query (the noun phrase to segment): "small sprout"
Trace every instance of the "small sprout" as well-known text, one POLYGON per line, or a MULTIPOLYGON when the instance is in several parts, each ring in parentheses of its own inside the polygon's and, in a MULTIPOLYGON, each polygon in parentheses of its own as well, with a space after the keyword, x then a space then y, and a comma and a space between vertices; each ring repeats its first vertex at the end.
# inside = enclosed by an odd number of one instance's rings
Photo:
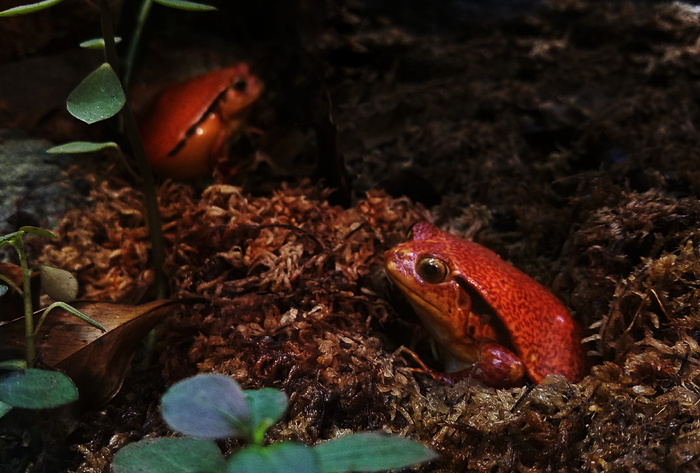
POLYGON ((227 435, 245 438, 250 444, 238 451, 222 464, 221 453, 210 440, 173 438, 143 440, 122 449, 116 455, 112 466, 114 473, 164 472, 259 473, 338 473, 355 470, 373 472, 383 470, 401 468, 434 459, 437 455, 421 443, 388 433, 372 432, 353 434, 312 447, 295 442, 287 441, 265 446, 263 437, 266 430, 282 417, 287 405, 287 397, 276 389, 241 390, 237 383, 226 376, 215 374, 203 374, 176 383, 163 396, 161 403, 164 418, 171 427, 184 433, 210 439, 223 438, 227 435), (185 445, 184 440, 190 440, 193 446, 185 445))
MULTIPOLYGON (((24 237, 29 234, 50 238, 58 238, 51 232, 34 226, 23 226, 17 231, 0 237, 0 246, 11 245, 19 257, 22 274, 22 289, 4 277, 2 280, 19 292, 23 298, 25 334, 25 360, 6 360, 0 363, 0 417, 4 416, 12 407, 35 409, 52 408, 78 400, 78 390, 70 378, 61 372, 37 369, 33 368, 37 358, 36 339, 40 329, 47 316, 53 308, 58 307, 104 331, 101 325, 78 310, 59 300, 42 311, 39 320, 35 325, 30 280, 30 270, 24 248, 24 237)), ((77 281, 68 273, 57 268, 41 267, 40 271, 43 279, 53 297, 59 299, 74 298, 77 294, 77 281)), ((7 286, 1 286, 7 290, 7 286)))
POLYGON ((110 118, 118 113, 124 105, 126 100, 120 81, 116 73, 108 63, 104 63, 84 79, 73 91, 67 99, 67 107, 71 115, 86 123, 91 124, 110 118))

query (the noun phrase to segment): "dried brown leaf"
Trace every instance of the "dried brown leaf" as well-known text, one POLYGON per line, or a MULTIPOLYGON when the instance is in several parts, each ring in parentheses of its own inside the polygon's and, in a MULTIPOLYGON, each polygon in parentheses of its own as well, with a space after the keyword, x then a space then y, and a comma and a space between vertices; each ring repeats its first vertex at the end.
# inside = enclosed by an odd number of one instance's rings
MULTIPOLYGON (((159 300, 136 306, 104 302, 77 302, 73 306, 107 328, 104 332, 84 322, 62 309, 55 309, 48 315, 37 337, 38 360, 45 366, 65 372, 78 385, 81 407, 86 408, 103 404, 111 399, 120 389, 134 355, 145 335, 169 313, 174 306, 187 300, 159 300)), ((24 319, 20 318, 2 327, 8 348, 21 349, 24 344, 24 319)))

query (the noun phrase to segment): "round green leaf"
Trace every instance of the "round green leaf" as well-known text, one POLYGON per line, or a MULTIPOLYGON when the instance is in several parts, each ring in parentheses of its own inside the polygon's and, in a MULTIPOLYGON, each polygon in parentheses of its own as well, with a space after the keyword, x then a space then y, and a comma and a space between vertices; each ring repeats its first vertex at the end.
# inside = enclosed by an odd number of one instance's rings
POLYGON ((250 424, 253 430, 255 443, 262 443, 264 434, 269 427, 273 425, 282 417, 287 406, 287 399, 286 395, 277 389, 269 388, 263 388, 258 390, 248 390, 244 391, 250 414, 250 424))
POLYGON ((0 402, 0 419, 12 409, 12 406, 1 401, 0 402))
POLYGON ((42 290, 51 298, 58 301, 71 302, 77 298, 78 294, 79 285, 77 280, 73 274, 65 270, 48 266, 41 265, 39 268, 42 290))
POLYGON ((154 0, 154 2, 165 6, 177 9, 188 11, 209 11, 216 10, 216 8, 210 5, 183 0, 154 0))
POLYGON ((18 16, 21 15, 28 14, 48 8, 61 2, 63 0, 46 0, 35 3, 26 5, 19 6, 0 12, 0 17, 18 16))
POLYGON ((69 96, 67 102, 68 111, 76 118, 90 124, 112 117, 120 111, 125 102, 125 95, 117 75, 108 63, 104 63, 84 79, 73 91, 69 96))
POLYGON ((67 143, 47 149, 46 152, 53 154, 82 153, 86 153, 93 152, 108 148, 120 149, 118 145, 114 142, 94 142, 76 141, 67 143))
POLYGON ((172 386, 163 396, 161 402, 162 416, 171 428, 187 435, 212 439, 240 436, 246 435, 250 428, 250 414, 243 391, 234 380, 226 376, 215 374, 203 374, 179 382, 172 386))
POLYGON ((246 447, 232 455, 227 462, 227 473, 319 473, 316 455, 311 447, 295 442, 281 442, 265 447, 254 445, 246 447))
POLYGON ((319 468, 322 473, 340 473, 350 471, 358 471, 371 472, 402 468, 436 458, 437 454, 419 442, 399 436, 380 432, 365 432, 350 435, 318 444, 313 448, 318 458, 319 468))
POLYGON ((13 371, 0 376, 0 400, 12 406, 31 409, 51 408, 70 403, 78 398, 78 390, 68 376, 60 372, 35 369, 28 369, 19 371, 13 371))
POLYGON ((225 461, 217 446, 209 440, 186 438, 157 438, 143 440, 126 446, 117 453, 114 458, 111 471, 118 473, 208 473, 223 472, 225 467, 225 461))

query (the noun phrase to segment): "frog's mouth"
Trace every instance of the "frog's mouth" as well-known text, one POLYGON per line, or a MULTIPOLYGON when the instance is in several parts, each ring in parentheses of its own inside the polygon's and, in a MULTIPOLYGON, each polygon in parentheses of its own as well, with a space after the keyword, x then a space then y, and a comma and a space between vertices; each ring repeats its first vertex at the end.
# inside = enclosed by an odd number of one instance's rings
POLYGON ((441 346, 450 346, 454 343, 455 331, 451 320, 445 316, 447 310, 443 307, 440 307, 420 296, 401 280, 387 271, 389 278, 400 290, 402 294, 414 310, 433 339, 441 346))
POLYGON ((397 286, 398 286, 402 294, 411 304, 417 312, 423 312, 418 314, 423 320, 427 314, 431 314, 430 316, 434 318, 435 315, 439 314, 444 310, 425 299, 421 297, 407 285, 397 278, 388 273, 390 280, 397 286))

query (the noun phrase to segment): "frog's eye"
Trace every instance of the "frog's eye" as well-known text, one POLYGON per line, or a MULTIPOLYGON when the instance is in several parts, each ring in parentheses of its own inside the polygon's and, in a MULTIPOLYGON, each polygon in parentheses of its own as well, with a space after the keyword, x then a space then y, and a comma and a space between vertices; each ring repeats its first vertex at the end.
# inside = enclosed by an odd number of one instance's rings
POLYGON ((416 264, 416 273, 426 282, 432 284, 437 284, 445 281, 449 273, 448 268, 446 263, 439 259, 431 256, 425 256, 420 258, 416 264))
POLYGON ((233 89, 239 92, 243 92, 246 90, 247 84, 246 80, 242 77, 238 76, 235 76, 232 81, 232 85, 233 89))

